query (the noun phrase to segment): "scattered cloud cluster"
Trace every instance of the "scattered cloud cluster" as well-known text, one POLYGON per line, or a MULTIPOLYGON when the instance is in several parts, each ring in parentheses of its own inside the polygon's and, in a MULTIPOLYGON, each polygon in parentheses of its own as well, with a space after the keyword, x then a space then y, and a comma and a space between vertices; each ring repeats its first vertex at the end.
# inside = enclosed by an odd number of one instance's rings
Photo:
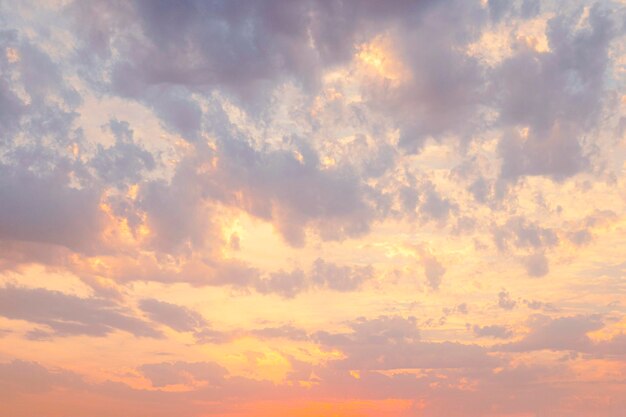
POLYGON ((308 409, 312 414, 492 417, 550 415, 618 417, 623 411, 626 340, 625 229, 626 117, 626 7, 620 0, 558 2, 554 0, 328 1, 28 1, 17 4, 0 3, 0 335, 0 415, 170 416, 297 415, 308 409))

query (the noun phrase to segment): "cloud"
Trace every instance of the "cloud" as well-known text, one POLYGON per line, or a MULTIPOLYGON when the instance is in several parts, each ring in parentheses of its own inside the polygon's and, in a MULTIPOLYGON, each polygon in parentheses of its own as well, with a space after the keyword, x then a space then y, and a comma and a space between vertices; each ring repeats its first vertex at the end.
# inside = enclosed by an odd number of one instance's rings
POLYGON ((276 293, 288 298, 294 297, 294 296, 308 288, 308 279, 304 272, 298 269, 290 272, 280 271, 271 273, 265 278, 258 281, 255 285, 257 291, 263 294, 272 293, 276 293))
POLYGON ((184 132, 197 124, 192 102, 171 93, 209 92, 218 88, 250 109, 259 110, 260 104, 267 102, 268 92, 284 82, 294 82, 311 91, 319 86, 322 68, 347 62, 353 57, 355 41, 371 31, 370 25, 388 21, 406 20, 407 13, 419 16, 433 7, 433 1, 414 4, 399 2, 382 9, 373 2, 346 3, 342 2, 322 3, 309 1, 277 2, 262 5, 237 2, 215 3, 187 0, 174 5, 136 0, 114 8, 99 3, 70 5, 68 13, 73 19, 72 31, 77 35, 80 64, 90 69, 89 73, 98 86, 122 96, 137 98, 154 107, 169 125, 184 132), (93 24, 86 28, 81 23, 88 20, 93 24))
POLYGON ((481 337, 490 337, 503 339, 507 339, 512 337, 513 333, 506 326, 494 325, 485 325, 487 326, 473 325, 472 329, 475 335, 481 337))
POLYGON ((317 286, 339 291, 354 291, 358 289, 368 280, 373 277, 373 269, 371 266, 361 267, 356 267, 338 266, 318 258, 313 264, 311 275, 311 281, 317 286))
POLYGON ((0 240, 12 242, 30 242, 64 246, 80 253, 93 252, 99 245, 99 233, 103 225, 103 219, 99 210, 100 196, 99 188, 90 183, 89 172, 82 163, 73 159, 67 149, 76 141, 83 139, 80 129, 76 129, 74 123, 77 117, 75 110, 80 100, 78 93, 64 81, 62 70, 47 53, 16 31, 0 33, 0 42, 2 75, 0 75, 0 126, 2 130, 0 168, 0 240))
POLYGON ((219 185, 225 194, 231 202, 235 192, 241 193, 238 203, 249 213, 259 217, 271 220, 287 242, 294 246, 302 246, 305 242, 305 226, 312 226, 324 240, 340 240, 347 237, 358 237, 368 232, 370 223, 377 216, 369 201, 370 189, 358 179, 357 173, 348 166, 322 169, 317 153, 312 149, 304 145, 297 149, 302 157, 302 162, 294 152, 278 150, 261 153, 243 140, 222 140, 219 145, 218 168, 210 182, 214 185, 219 185))
POLYGON ((4 398, 4 401, 9 401, 12 396, 26 394, 41 394, 50 391, 55 388, 82 388, 84 383, 79 375, 69 371, 63 370, 50 370, 46 368, 38 363, 19 360, 13 360, 12 362, 0 363, 0 398, 4 398))
POLYGON ((90 165, 94 168, 102 180, 109 184, 113 184, 136 183, 143 179, 144 172, 154 169, 156 165, 155 159, 151 153, 147 151, 137 144, 133 137, 134 133, 127 121, 110 120, 108 127, 115 136, 115 144, 107 148, 98 145, 97 150, 94 156, 90 161, 90 165))
POLYGON ((626 334, 618 333, 607 339, 595 340, 589 337, 589 333, 603 329, 606 325, 602 316, 595 314, 568 316, 553 318, 540 314, 532 316, 528 321, 529 331, 521 340, 497 346, 498 350, 510 352, 527 352, 541 350, 564 351, 573 351, 592 355, 596 357, 622 357, 626 351, 626 334))
POLYGON ((517 303, 515 300, 511 299, 510 295, 507 290, 503 290, 498 293, 498 306, 503 309, 507 310, 511 310, 515 307, 517 303))
POLYGON ((292 340, 301 341, 310 339, 307 332, 303 330, 292 325, 284 325, 276 327, 265 327, 260 329, 252 330, 251 333, 256 336, 262 338, 284 338, 292 340))
POLYGON ((162 334, 146 322, 134 316, 131 311, 109 300, 98 298, 84 298, 39 288, 33 289, 21 287, 5 286, 0 289, 0 315, 13 320, 22 320, 46 326, 50 331, 37 329, 28 334, 33 338, 64 337, 76 335, 87 335, 97 337, 103 337, 117 330, 125 331, 139 337, 159 338, 162 334))
POLYGON ((419 213, 425 220, 433 220, 441 224, 445 224, 451 214, 458 211, 458 205, 449 199, 441 195, 435 188, 431 182, 426 182, 422 187, 419 206, 419 213))
POLYGON ((600 316, 594 315, 584 315, 561 317, 552 319, 544 315, 537 315, 532 317, 529 323, 530 331, 522 340, 501 346, 501 350, 512 351, 529 351, 546 349, 553 350, 572 350, 584 352, 590 351, 593 346, 593 342, 586 334, 604 327, 600 316))
POLYGON ((355 291, 361 288, 363 284, 373 277, 373 268, 370 266, 339 266, 319 258, 313 262, 309 272, 305 272, 299 269, 295 269, 290 272, 280 271, 271 273, 264 277, 259 278, 255 285, 256 290, 262 293, 276 293, 288 298, 293 297, 300 293, 313 288, 320 289, 325 289, 343 292, 355 291))
POLYGON ((558 245, 559 241, 557 234, 553 229, 542 227, 521 217, 517 216, 511 218, 503 225, 494 228, 494 240, 498 248, 502 250, 506 249, 511 245, 518 248, 533 248, 535 249, 548 248, 558 245))
POLYGON ((609 60, 609 46, 616 32, 606 9, 596 2, 589 10, 588 28, 577 28, 577 22, 581 17, 582 9, 572 15, 559 14, 548 21, 546 33, 550 51, 538 51, 526 45, 520 45, 518 51, 511 57, 504 61, 494 75, 500 113, 500 122, 506 126, 527 127, 528 131, 523 136, 511 130, 503 135, 499 145, 499 152, 502 159, 501 177, 512 181, 523 176, 543 175, 559 181, 578 173, 589 167, 589 157, 581 146, 582 136, 597 125, 605 100, 605 74, 609 60))
POLYGON ((0 164, 0 239, 6 240, 45 243, 65 246, 77 252, 88 251, 97 245, 104 220, 99 208, 100 196, 97 192, 89 189, 70 188, 63 178, 38 176, 23 170, 19 170, 0 164))
POLYGON ((182 362, 167 362, 150 364, 146 364, 139 367, 139 371, 150 381, 153 387, 166 387, 172 385, 184 385, 196 383, 207 383, 213 386, 222 384, 225 376, 229 373, 225 368, 215 363, 209 362, 182 362))
POLYGON ((467 315, 469 312, 468 304, 466 303, 460 303, 451 308, 447 307, 443 308, 443 313, 447 316, 452 314, 456 314, 467 315))
POLYGON ((577 246, 584 246, 589 244, 593 239, 593 237, 589 230, 585 229, 581 229, 568 233, 568 239, 577 246))
POLYGON ((230 342, 237 336, 237 332, 229 331, 223 331, 212 329, 214 328, 206 327, 205 328, 198 330, 194 333, 194 337, 197 343, 204 344, 222 344, 230 342))
POLYGON ((197 312, 185 307, 153 299, 141 299, 138 306, 146 313, 152 321, 163 324, 179 332, 186 332, 195 331, 208 325, 207 321, 197 312))
MULTIPOLYGON (((33 401, 16 401, 8 414, 33 417, 64 408, 78 415, 262 415, 265 406, 275 400, 285 415, 305 397, 315 405, 361 414, 395 415, 384 407, 401 403, 404 413, 431 416, 622 414, 618 384, 626 337, 597 310, 615 312, 623 273, 619 233, 623 216, 623 155, 617 125, 623 122, 623 12, 617 2, 598 2, 596 5, 558 4, 550 1, 177 1, 54 2, 0 7, 0 19, 9 30, 0 31, 0 271, 4 278, 32 284, 32 279, 59 279, 63 289, 67 273, 93 287, 94 296, 9 285, 0 288, 0 315, 9 321, 6 355, 37 359, 39 338, 82 337, 158 338, 159 351, 141 355, 170 354, 171 361, 126 357, 123 365, 83 377, 21 360, 0 365, 0 391, 9 399, 26 392, 33 401), (184 300, 186 294, 218 296, 221 304, 259 301, 255 323, 216 328, 184 300), (508 261, 517 260, 529 276, 554 275, 543 301, 527 300, 538 289, 515 285, 516 297, 499 291, 497 307, 488 293, 516 275, 508 261), (328 312, 302 327, 266 318, 333 297, 338 302, 328 312), (290 246, 266 257, 268 225, 290 246), (567 281, 551 270, 550 259, 571 260, 567 281), (475 319, 495 309, 508 317, 505 326, 475 319), (403 276, 423 271, 424 284, 413 294, 403 276), (176 286, 178 305, 150 295, 176 286), (552 316, 558 287, 558 298, 570 299, 575 290, 577 303, 559 303, 561 317, 552 316), (179 340, 192 338, 205 359, 179 340), (482 49, 495 49, 493 59, 483 59, 482 49), (529 313, 528 333, 517 329, 529 313), (569 257, 573 244, 583 257, 569 257), (230 231, 230 222, 247 219, 230 231)), ((63 360, 53 349, 42 359, 53 364, 63 360)), ((97 363, 99 352, 85 350, 85 358, 97 363)))
POLYGON ((548 130, 538 134, 533 131, 525 138, 514 132, 505 134, 499 144, 499 152, 502 158, 502 169, 501 176, 505 179, 514 179, 524 176, 551 176, 558 181, 576 174, 589 167, 588 156, 583 154, 576 130, 572 126, 557 124, 548 130))
MULTIPOLYGON (((5 53, 0 56, 0 68, 3 72, 0 76, 0 107, 3 111, 0 115, 0 127, 3 133, 1 140, 3 145, 9 143, 9 139, 16 133, 20 125, 20 120, 28 108, 12 88, 13 84, 9 75, 17 66, 15 62, 11 62, 5 53)), ((16 31, 0 31, 0 46, 4 48, 14 48, 11 50, 16 51, 16 47, 18 46, 17 35, 16 31)))
POLYGON ((508 219, 504 225, 493 227, 493 234, 494 241, 498 249, 502 251, 512 250, 532 253, 523 257, 522 263, 528 274, 533 277, 542 277, 549 273, 549 264, 547 256, 544 254, 546 249, 554 248, 558 246, 560 241, 556 231, 551 228, 543 227, 520 216, 515 216, 508 219))
POLYGON ((550 311, 554 312, 559 310, 551 303, 548 303, 536 300, 524 300, 524 302, 528 307, 529 308, 533 310, 538 310, 542 309, 546 311, 550 311))
POLYGON ((324 240, 337 240, 361 236, 368 232, 370 223, 377 217, 370 201, 371 190, 363 183, 350 166, 322 169, 317 152, 304 144, 297 149, 300 159, 293 150, 257 150, 228 123, 217 131, 219 139, 213 148, 203 144, 194 144, 191 153, 177 164, 172 181, 154 180, 143 186, 137 205, 146 212, 149 224, 155 233, 153 241, 159 250, 172 251, 201 246, 211 241, 211 232, 214 228, 209 220, 211 204, 220 204, 236 207, 272 224, 290 245, 298 247, 304 246, 307 228, 313 230, 324 240))
POLYGON ((430 2, 416 19, 418 23, 406 21, 406 25, 400 24, 396 27, 393 43, 398 51, 398 58, 408 70, 409 75, 396 86, 390 86, 388 81, 368 83, 365 91, 371 106, 384 113, 392 115, 396 127, 400 129, 399 147, 411 153, 420 151, 428 139, 442 140, 446 135, 457 134, 467 137, 474 128, 473 120, 478 117, 478 105, 484 98, 484 72, 477 60, 463 53, 486 22, 486 13, 477 3, 452 1, 446 4, 430 2), (430 39, 429 44, 424 44, 420 39, 430 39), (438 22, 435 26, 426 22, 438 22))
POLYGON ((422 256, 422 262, 427 281, 428 286, 432 289, 437 290, 441 284, 442 278, 445 273, 446 269, 435 257, 429 256, 422 256))
POLYGON ((310 2, 274 3, 263 6, 240 3, 215 4, 198 1, 186 1, 173 5, 134 0, 119 8, 107 8, 108 14, 97 13, 103 7, 99 4, 73 6, 70 10, 77 26, 87 18, 93 19, 93 26, 79 30, 84 65, 98 65, 102 68, 110 68, 110 73, 100 75, 96 80, 109 79, 105 87, 120 95, 142 99, 164 117, 166 123, 184 133, 189 134, 197 124, 195 105, 184 98, 174 96, 162 86, 173 86, 180 91, 208 92, 213 88, 219 88, 248 104, 260 101, 268 90, 285 79, 294 79, 306 85, 315 85, 320 56, 309 40, 311 35, 316 36, 316 31, 312 31, 310 15, 314 13, 328 13, 324 8, 310 2), (87 54, 93 47, 100 51, 99 59, 94 59, 87 54), (125 59, 117 59, 112 50, 120 50, 125 59), (128 25, 129 20, 136 24, 128 25))
POLYGON ((540 277, 544 276, 549 273, 549 268, 548 261, 546 257, 543 253, 536 253, 529 256, 524 259, 524 264, 528 275, 535 277, 540 277))
POLYGON ((343 352, 346 358, 336 360, 332 366, 341 369, 379 370, 422 368, 478 368, 494 366, 498 361, 488 355, 485 349, 479 346, 450 342, 432 342, 422 341, 414 317, 381 316, 374 319, 361 318, 348 323, 351 331, 343 333, 332 333, 321 331, 314 334, 313 338, 326 348, 338 349, 343 352))

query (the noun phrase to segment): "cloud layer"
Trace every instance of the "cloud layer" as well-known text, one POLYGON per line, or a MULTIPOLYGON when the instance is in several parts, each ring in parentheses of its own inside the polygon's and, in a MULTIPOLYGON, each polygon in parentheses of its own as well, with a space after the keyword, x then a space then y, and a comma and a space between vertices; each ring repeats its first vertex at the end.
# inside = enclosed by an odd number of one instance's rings
POLYGON ((623 415, 626 344, 625 226, 626 108, 626 10, 623 1, 371 1, 77 1, 0 3, 0 294, 0 414, 28 416, 248 416, 298 415, 475 417, 623 415))

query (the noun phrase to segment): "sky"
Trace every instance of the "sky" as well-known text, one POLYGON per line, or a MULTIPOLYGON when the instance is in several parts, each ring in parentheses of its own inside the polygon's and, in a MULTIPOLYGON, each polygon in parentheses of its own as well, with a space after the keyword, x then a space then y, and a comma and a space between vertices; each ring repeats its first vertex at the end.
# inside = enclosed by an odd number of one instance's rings
POLYGON ((622 417, 626 406, 626 1, 540 0, 282 0, 245 1, 155 0, 0 0, 0 415, 14 417, 622 417))

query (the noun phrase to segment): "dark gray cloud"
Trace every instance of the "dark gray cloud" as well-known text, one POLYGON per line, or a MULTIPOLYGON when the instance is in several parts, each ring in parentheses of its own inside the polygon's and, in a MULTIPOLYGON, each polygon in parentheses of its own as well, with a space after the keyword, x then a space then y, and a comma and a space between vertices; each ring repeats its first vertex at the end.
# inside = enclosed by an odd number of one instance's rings
MULTIPOLYGON (((475 128, 478 109, 490 105, 499 110, 499 123, 511 131, 501 139, 502 178, 516 178, 528 174, 566 176, 582 168, 584 160, 576 138, 596 123, 603 100, 603 75, 614 30, 601 6, 590 9, 588 30, 574 27, 577 16, 553 18, 549 25, 550 51, 541 53, 520 45, 512 56, 490 72, 463 50, 489 25, 489 15, 496 22, 516 13, 529 17, 537 14, 538 2, 524 1, 520 8, 493 1, 486 10, 477 2, 394 2, 383 8, 371 2, 272 2, 261 5, 242 2, 211 3, 196 1, 170 3, 138 1, 111 4, 102 2, 74 3, 64 10, 80 25, 71 26, 77 38, 80 75, 108 94, 137 99, 152 109, 164 125, 195 143, 195 157, 181 161, 172 182, 154 181, 144 185, 137 208, 145 211, 154 230, 153 243, 158 251, 183 251, 207 244, 216 246, 206 202, 214 201, 240 206, 255 216, 272 221, 288 242, 295 246, 304 245, 306 229, 312 229, 325 239, 340 239, 367 234, 372 222, 389 214, 385 198, 361 177, 362 172, 349 165, 322 170, 315 150, 303 139, 294 140, 302 160, 291 151, 255 146, 221 117, 201 107, 193 94, 200 93, 207 98, 216 89, 234 97, 248 111, 260 100, 266 104, 275 86, 293 81, 313 93, 323 68, 351 60, 357 46, 392 26, 394 47, 411 74, 409 84, 396 91, 364 91, 370 110, 388 115, 400 129, 400 148, 417 151, 427 139, 461 132, 468 137, 475 128), (207 150, 198 139, 201 134, 216 134, 216 148, 207 150), (518 126, 530 125, 529 138, 515 137, 518 126), (198 172, 215 158, 218 169, 204 174, 198 172), (497 98, 488 94, 489 77, 493 77, 497 98)), ((70 134, 78 94, 67 86, 59 66, 43 52, 23 42, 15 32, 3 32, 3 43, 19 47, 22 59, 15 64, 3 57, 2 65, 18 73, 33 102, 27 105, 11 90, 8 77, 0 90, 3 107, 13 117, 2 119, 7 131, 16 131, 8 125, 29 113, 29 130, 35 138, 51 134, 65 145, 78 134, 70 134), (50 93, 64 98, 67 111, 46 98, 50 93)), ((129 138, 130 126, 121 129, 118 123, 116 144, 108 148, 100 147, 82 172, 92 171, 108 185, 140 180, 155 164, 155 157, 129 138)), ((405 191, 401 198, 407 211, 416 208, 425 219, 444 223, 458 208, 450 198, 431 186, 417 194, 405 191)), ((395 149, 383 146, 364 170, 379 175, 393 164, 395 149)), ((476 183, 473 191, 478 199, 487 199, 487 184, 476 183)), ((97 187, 85 187, 84 192, 101 193, 97 187)), ((59 165, 60 161, 47 159, 50 165, 59 165)), ((542 268, 529 268, 537 276, 542 268)))
POLYGON ((369 231, 369 223, 374 219, 376 214, 369 203, 370 189, 358 179, 358 175, 348 166, 329 169, 321 169, 317 153, 307 146, 301 146, 298 150, 304 159, 299 160, 293 152, 281 151, 259 152, 245 142, 233 139, 221 141, 218 155, 219 169, 211 180, 215 184, 221 184, 225 192, 229 192, 228 199, 233 201, 233 193, 243 193, 243 200, 238 202, 252 214, 273 220, 277 228, 288 242, 296 247, 304 244, 304 227, 309 225, 318 230, 321 237, 327 240, 334 240, 362 235, 369 231))
POLYGON ((523 261, 525 267, 528 274, 533 277, 541 277, 547 275, 549 272, 549 267, 548 260, 544 253, 538 252, 526 257, 523 261))
POLYGON ((521 261, 529 276, 536 277, 541 277, 547 275, 549 271, 549 262, 544 250, 558 246, 559 242, 559 238, 556 232, 550 228, 543 227, 520 216, 516 216, 508 219, 504 225, 494 227, 492 232, 495 243, 499 250, 504 251, 513 249, 515 251, 531 251, 531 253, 523 257, 521 261))
POLYGON ((472 326, 473 333, 477 336, 482 337, 490 337, 494 338, 507 339, 513 336, 513 332, 505 326, 497 325, 487 325, 483 326, 477 325, 472 326))
POLYGON ((364 283, 373 277, 373 268, 370 266, 339 266, 318 258, 312 265, 310 271, 306 272, 299 269, 295 269, 290 272, 280 271, 268 274, 267 276, 259 278, 254 287, 261 293, 275 293, 289 298, 293 297, 301 292, 314 288, 319 289, 326 289, 343 292, 354 291, 360 289, 364 283))
POLYGON ((251 214, 264 220, 271 221, 287 242, 294 246, 305 245, 305 232, 307 228, 314 229, 324 240, 336 240, 363 235, 369 231, 369 226, 377 215, 370 202, 372 190, 361 182, 357 174, 349 166, 322 170, 317 153, 312 148, 302 145, 298 151, 304 157, 300 161, 292 151, 282 150, 257 150, 236 131, 228 131, 235 127, 227 125, 219 128, 228 130, 216 133, 223 135, 214 149, 202 144, 195 144, 195 153, 180 162, 171 181, 152 181, 142 188, 138 205, 147 212, 149 222, 156 232, 155 245, 161 249, 170 251, 185 248, 201 246, 207 241, 205 237, 211 229, 207 205, 211 201, 240 207, 251 214), (217 165, 212 169, 206 168, 212 160, 217 165))
POLYGON ((100 195, 93 190, 72 188, 68 186, 67 179, 51 176, 42 177, 21 169, 0 164, 0 239, 18 241, 46 243, 65 246, 79 252, 88 251, 97 245, 103 221, 102 214, 99 209, 100 195))
MULTIPOLYGON (((587 333, 598 330, 605 327, 601 317, 597 315, 584 315, 561 317, 554 319, 544 315, 534 315, 529 322, 530 331, 522 340, 499 346, 501 350, 514 352, 540 350, 546 349, 551 350, 572 350, 582 352, 591 352, 595 350, 597 346, 589 337, 587 333)), ((619 336, 617 340, 619 343, 619 336)))
POLYGON ((427 284, 432 290, 437 290, 441 284, 443 275, 445 274, 446 269, 435 257, 431 256, 422 256, 422 264, 424 269, 424 273, 426 277, 427 284))
POLYGON ((301 270, 297 269, 290 272, 280 271, 271 273, 266 277, 259 280, 255 285, 257 291, 263 294, 274 293, 278 294, 284 297, 291 298, 303 291, 309 288, 309 283, 307 275, 301 270))
POLYGON ((516 307, 517 302, 511 298, 509 292, 505 290, 503 290, 499 292, 498 297, 498 306, 503 309, 507 310, 511 310, 516 307))
POLYGON ((368 280, 373 277, 373 269, 371 266, 361 267, 356 267, 338 266, 334 264, 318 258, 313 264, 310 278, 314 285, 324 288, 340 291, 353 291, 358 289, 368 280))
MULTIPOLYGON (((21 118, 27 109, 27 106, 12 88, 13 84, 10 75, 17 65, 9 61, 6 53, 0 55, 0 110, 0 132, 3 132, 0 136, 0 143, 4 145, 10 143, 10 140, 19 128, 21 118)), ((18 46, 16 31, 0 31, 0 47, 9 48, 18 46)))
POLYGON ((510 10, 514 7, 514 3, 509 1, 503 0, 488 0, 488 6, 490 17, 496 22, 498 22, 508 15, 512 11, 510 10))
POLYGON ((517 248, 527 248, 536 249, 549 248, 558 245, 559 241, 557 234, 552 228, 545 228, 520 216, 509 218, 504 225, 495 227, 493 231, 494 239, 497 246, 500 250, 505 250, 511 245, 517 248))
POLYGON ((178 89, 160 86, 150 89, 144 101, 147 105, 153 108, 156 115, 169 130, 182 135, 187 139, 193 141, 198 139, 202 128, 202 111, 198 103, 188 96, 189 93, 184 89, 178 89))
POLYGON ((605 95, 605 73, 609 60, 609 45, 616 33, 608 10, 597 3, 589 9, 588 28, 578 28, 577 24, 583 12, 582 8, 571 15, 557 15, 548 22, 547 33, 550 51, 540 52, 521 44, 518 51, 495 71, 494 81, 497 91, 500 120, 506 126, 529 127, 528 136, 524 137, 513 131, 506 132, 500 141, 499 150, 502 161, 501 176, 507 180, 529 175, 544 175, 560 181, 589 167, 589 157, 581 146, 582 136, 596 126, 606 100, 605 95))
POLYGON ((175 174, 169 182, 161 180, 152 181, 142 186, 137 204, 139 209, 143 210, 147 215, 147 222, 153 233, 151 243, 154 248, 160 251, 173 253, 180 252, 189 252, 195 248, 204 246, 206 242, 214 239, 212 232, 214 228, 211 222, 210 210, 203 203, 203 191, 193 167, 187 167, 184 160, 178 166, 175 174))
POLYGON ((443 224, 447 220, 451 213, 458 211, 458 205, 438 192, 435 188, 432 183, 428 182, 423 185, 422 192, 420 197, 419 212, 426 220, 433 220, 443 224))
POLYGON ((81 131, 73 126, 77 115, 74 110, 81 100, 77 92, 65 83, 60 67, 43 51, 28 41, 19 32, 3 32, 0 36, 0 48, 3 52, 0 61, 2 69, 0 76, 0 184, 0 241, 44 243, 65 246, 79 252, 91 252, 98 246, 98 235, 103 222, 99 212, 100 191, 88 183, 89 174, 83 164, 73 159, 68 149, 71 144, 82 139, 81 131))
POLYGON ((541 4, 540 0, 523 0, 520 10, 520 13, 523 18, 532 18, 536 16, 540 13, 541 9, 541 4))
POLYGON ((197 312, 186 307, 181 306, 153 299, 143 299, 138 303, 141 310, 145 312, 152 321, 163 324, 179 332, 187 332, 196 331, 207 326, 208 322, 197 312))
MULTIPOLYGON (((266 104, 275 86, 294 81, 311 93, 326 65, 346 62, 354 53, 355 44, 369 40, 391 24, 397 27, 392 36, 395 49, 411 74, 409 84, 393 92, 386 88, 364 92, 372 111, 388 115, 400 129, 400 148, 418 151, 429 137, 439 140, 451 132, 469 138, 476 129, 486 127, 478 111, 492 106, 499 114, 498 126, 507 130, 500 143, 503 179, 531 175, 567 176, 587 166, 577 136, 595 123, 603 91, 602 73, 613 31, 601 7, 591 8, 589 31, 575 28, 576 17, 551 19, 549 26, 550 51, 541 53, 519 44, 511 56, 492 70, 464 52, 467 46, 478 39, 492 17, 495 22, 513 16, 532 17, 538 12, 538 2, 524 1, 519 7, 491 1, 487 10, 477 2, 394 2, 383 10, 368 2, 292 2, 287 6, 278 1, 259 5, 240 2, 216 3, 186 1, 174 6, 166 3, 137 1, 108 8, 109 14, 97 12, 108 7, 99 2, 71 5, 70 14, 81 23, 86 16, 95 19, 90 28, 76 28, 80 47, 98 50, 97 67, 106 69, 96 85, 110 93, 138 100, 152 108, 165 125, 196 144, 196 157, 182 161, 172 183, 156 182, 147 185, 140 205, 147 212, 156 232, 155 243, 161 251, 188 249, 212 241, 204 235, 211 228, 205 202, 214 200, 242 207, 253 215, 272 221, 287 241, 294 246, 304 245, 306 229, 313 229, 325 239, 340 239, 366 234, 372 222, 388 214, 380 192, 365 184, 360 171, 344 163, 341 168, 321 169, 316 152, 302 139, 294 140, 301 159, 289 151, 256 146, 230 124, 227 117, 202 108, 192 94, 217 91, 231 95, 251 113, 260 100, 266 104), (218 138, 215 149, 207 150, 197 141, 199 132, 213 134, 218 138), (204 175, 197 172, 215 158, 218 168, 204 175), (530 124, 529 138, 520 138, 516 128, 530 124), (520 88, 518 74, 529 82, 520 88)), ((402 190, 401 201, 408 212, 418 207, 422 218, 443 223, 459 208, 451 199, 430 186, 419 193, 402 190)), ((395 150, 381 147, 381 154, 372 156, 372 161, 382 160, 382 173, 393 163, 395 150)), ((471 190, 481 202, 489 198, 491 183, 476 181, 471 190)), ((133 161, 145 160, 137 149, 126 152, 138 156, 133 161)), ((110 155, 104 162, 129 162, 110 155)), ((80 55, 91 72, 93 61, 80 55)), ((530 268, 533 274, 542 275, 541 268, 530 268)))
MULTIPOLYGON (((32 153, 47 151, 48 156, 58 156, 76 137, 72 124, 77 114, 74 111, 81 99, 77 91, 64 81, 62 69, 51 57, 22 33, 18 31, 1 31, 0 36, 0 47, 3 51, 0 58, 0 108, 2 112, 0 119, 0 135, 4 160, 13 159, 15 150, 28 151, 32 153), (16 142, 15 137, 20 132, 22 139, 16 142), (41 145, 47 145, 41 150, 41 145)), ((30 165, 43 164, 51 161, 25 161, 30 165)), ((36 165, 41 169, 47 167, 36 165)))
MULTIPOLYGON (((286 81, 294 81, 309 89, 318 85, 321 68, 344 62, 352 57, 355 43, 369 35, 377 24, 399 19, 410 24, 413 17, 419 17, 436 3, 431 1, 419 2, 394 1, 382 8, 374 2, 348 2, 340 1, 318 2, 305 0, 292 2, 272 1, 259 4, 240 1, 214 2, 187 0, 175 3, 139 0, 111 6, 103 2, 73 3, 67 12, 74 20, 80 48, 79 58, 89 68, 91 77, 107 89, 119 95, 140 98, 156 108, 157 113, 166 114, 165 121, 175 128, 192 129, 198 119, 179 105, 184 102, 172 103, 172 92, 192 91, 207 92, 218 87, 250 107, 262 100, 271 88, 286 81), (98 74, 96 67, 107 68, 107 74, 98 74), (87 27, 81 24, 87 20, 93 23, 87 27), (179 123, 190 118, 192 123, 179 123), (175 114, 186 113, 181 119, 175 114), (181 110, 171 111, 173 106, 181 110)), ((188 101, 181 106, 190 109, 194 106, 188 101)))
POLYGON ((580 229, 575 231, 569 232, 567 235, 568 239, 577 246, 584 246, 588 244, 593 240, 593 236, 589 230, 585 229, 580 229))
POLYGON ((398 39, 394 39, 394 45, 411 73, 410 80, 396 89, 391 89, 384 84, 365 90, 373 108, 392 116, 400 132, 400 147, 409 152, 418 152, 429 138, 440 140, 447 134, 459 134, 466 139, 476 127, 478 105, 484 100, 484 70, 476 59, 468 56, 464 51, 469 44, 476 40, 481 28, 487 21, 487 14, 478 3, 458 1, 432 3, 419 14, 407 18, 406 26, 400 25, 398 39), (422 39, 430 39, 426 44, 422 39))
POLYGON ((340 350, 346 355, 345 359, 338 360, 331 366, 343 369, 382 370, 416 368, 479 368, 495 366, 497 361, 488 355, 484 348, 474 345, 467 345, 451 342, 434 342, 422 341, 414 316, 409 318, 382 316, 375 319, 369 319, 361 318, 349 323, 351 331, 343 333, 331 333, 322 331, 314 334, 313 338, 324 347, 340 350))
POLYGON ((149 323, 133 315, 131 311, 109 300, 98 298, 84 298, 44 289, 34 289, 10 286, 0 287, 0 315, 13 320, 22 320, 46 326, 46 330, 36 329, 29 334, 33 339, 79 335, 88 335, 98 337, 102 337, 117 330, 125 331, 136 336, 156 338, 161 337, 160 332, 149 323))
POLYGON ((156 165, 154 156, 136 143, 133 137, 134 133, 127 122, 115 120, 110 120, 108 127, 115 137, 115 144, 106 148, 99 144, 96 153, 90 161, 90 164, 102 180, 109 184, 137 183, 142 179, 145 172, 154 169, 156 165))
POLYGON ((557 125, 542 133, 530 132, 528 138, 523 138, 516 132, 508 132, 504 135, 499 144, 499 153, 502 158, 502 177, 506 179, 514 179, 524 176, 550 176, 555 179, 560 180, 578 173, 589 167, 588 156, 583 154, 582 148, 579 142, 580 134, 570 126, 557 125))

